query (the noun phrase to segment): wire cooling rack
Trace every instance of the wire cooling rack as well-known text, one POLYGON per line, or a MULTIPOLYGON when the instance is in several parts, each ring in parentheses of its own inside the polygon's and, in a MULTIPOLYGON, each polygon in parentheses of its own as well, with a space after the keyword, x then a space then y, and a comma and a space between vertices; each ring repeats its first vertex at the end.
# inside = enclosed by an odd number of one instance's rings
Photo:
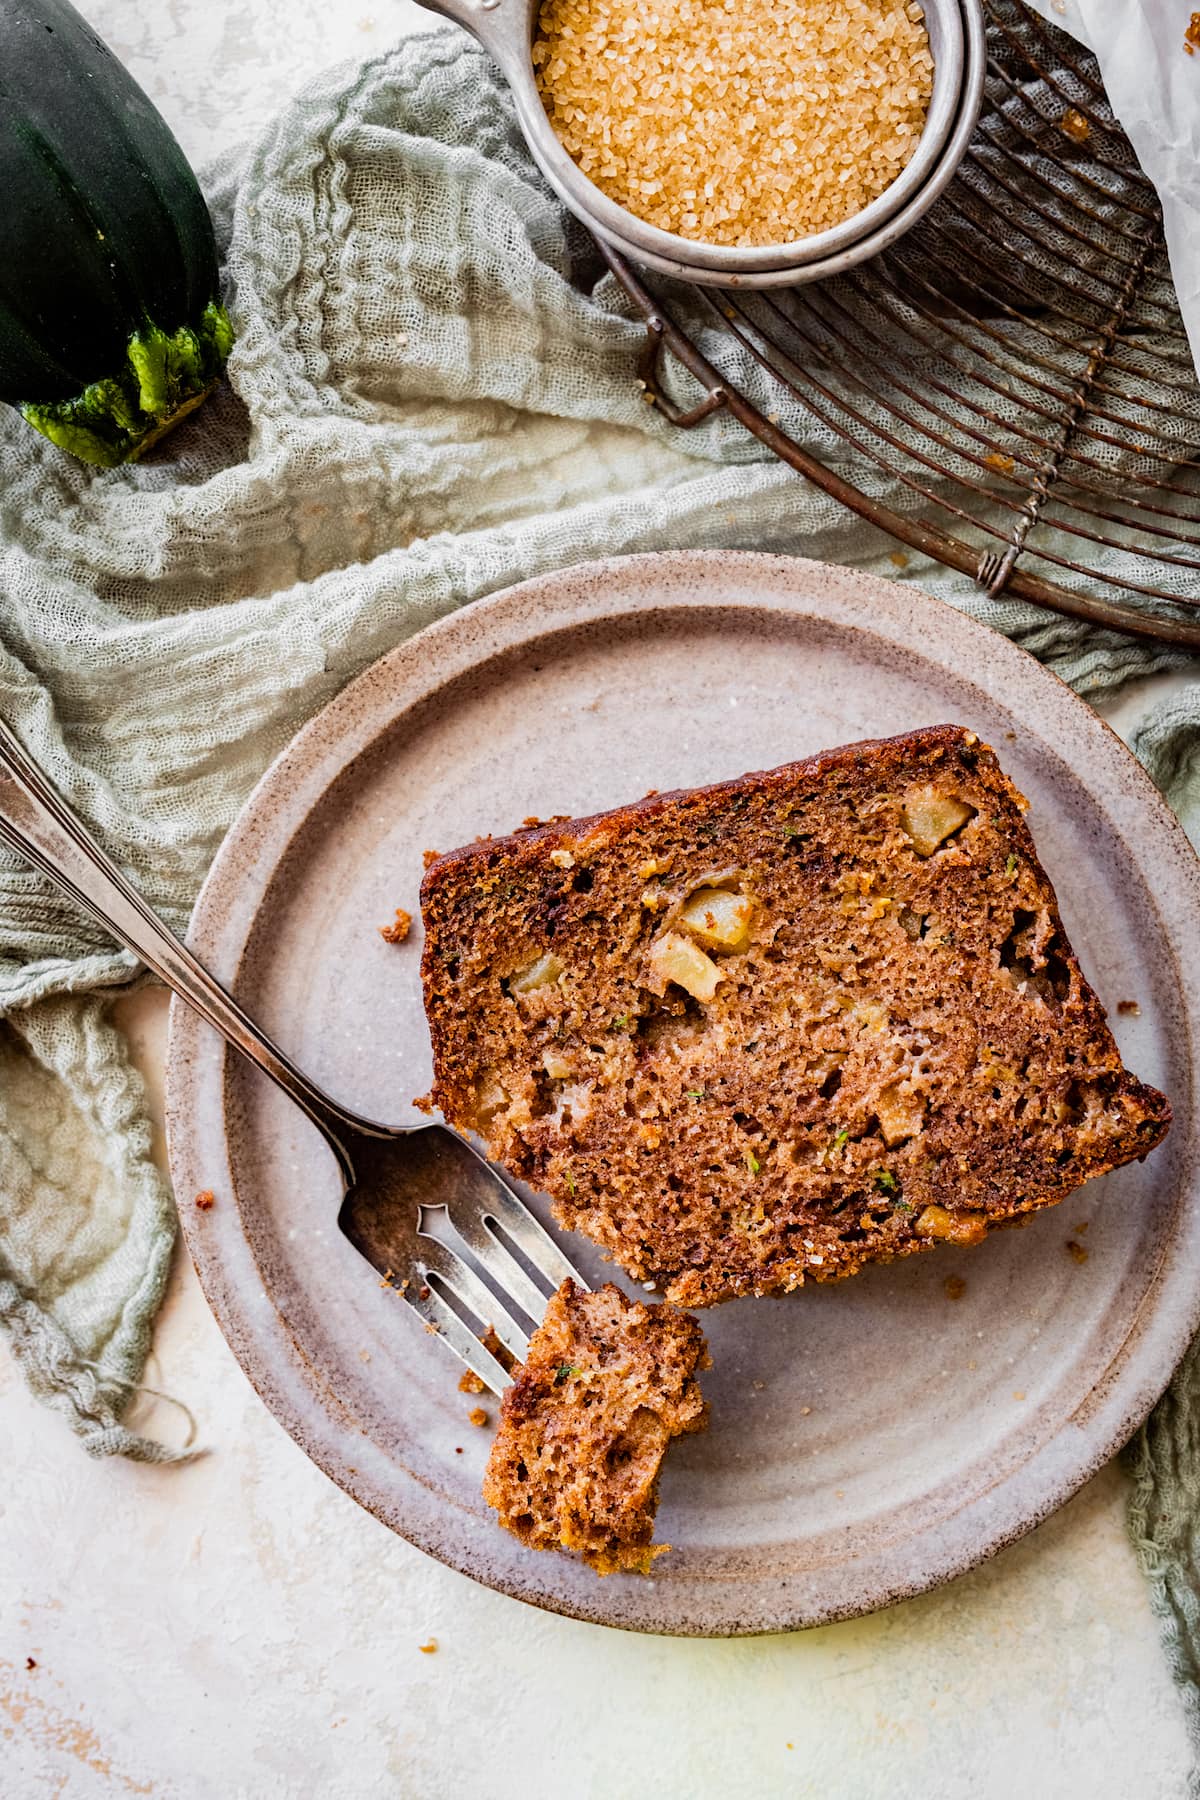
POLYGON ((655 283, 603 244, 608 265, 646 321, 647 343, 640 371, 648 395, 681 430, 724 408, 801 474, 901 542, 975 578, 981 589, 1149 637, 1200 649, 1200 393, 1169 273, 1156 194, 1113 116, 1091 54, 1015 0, 987 0, 988 76, 981 122, 959 176, 926 219, 892 249, 844 277, 792 289, 752 292, 655 283), (705 390, 696 405, 681 411, 660 385, 668 351, 705 390))

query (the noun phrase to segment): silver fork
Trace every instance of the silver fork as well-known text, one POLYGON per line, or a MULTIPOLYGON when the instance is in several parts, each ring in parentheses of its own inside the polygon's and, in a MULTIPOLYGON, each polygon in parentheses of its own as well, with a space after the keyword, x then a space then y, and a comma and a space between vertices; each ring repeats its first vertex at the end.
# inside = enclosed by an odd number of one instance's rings
POLYGON ((401 1130, 361 1117, 323 1092, 278 1048, 155 913, 98 844, 9 727, 0 720, 0 840, 52 879, 224 1036, 227 1043, 266 1073, 311 1118, 334 1154, 344 1187, 338 1227, 442 1341, 498 1395, 509 1381, 503 1365, 479 1339, 490 1325, 510 1355, 523 1362, 529 1341, 512 1308, 539 1324, 547 1299, 504 1237, 552 1289, 568 1278, 586 1287, 578 1272, 504 1180, 465 1140, 443 1125, 401 1130))

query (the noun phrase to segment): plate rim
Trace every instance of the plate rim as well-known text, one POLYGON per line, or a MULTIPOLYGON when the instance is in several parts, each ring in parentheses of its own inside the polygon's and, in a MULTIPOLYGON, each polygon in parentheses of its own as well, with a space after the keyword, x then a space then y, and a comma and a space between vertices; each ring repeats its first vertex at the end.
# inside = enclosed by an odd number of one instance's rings
MULTIPOLYGON (((939 610, 938 644, 918 643, 923 659, 967 676, 988 695, 1003 699, 1011 677, 1041 689, 1053 720, 1092 738, 1104 773, 1139 791, 1141 835, 1154 839, 1174 877, 1166 898, 1200 908, 1200 863, 1177 818, 1131 751, 1079 695, 1022 647, 921 588, 837 565, 773 553, 702 550, 634 554, 576 564, 517 583, 444 615, 367 666, 301 728, 258 779, 220 847, 195 903, 187 941, 220 978, 234 982, 259 909, 253 905, 239 934, 235 921, 247 912, 247 862, 260 873, 265 894, 281 858, 333 781, 413 706, 493 656, 584 625, 662 610, 727 607, 828 619, 869 600, 865 624, 901 643, 930 607, 939 610), (635 595, 622 589, 649 573, 652 579, 635 595), (739 575, 754 592, 738 594, 739 575)), ((521 1578, 503 1579, 499 1565, 473 1557, 471 1536, 459 1545, 422 1515, 418 1494, 400 1519, 371 1474, 347 1459, 354 1428, 332 1389, 323 1390, 316 1434, 289 1399, 284 1375, 307 1382, 311 1401, 319 1381, 260 1282, 231 1273, 239 1241, 255 1267, 236 1206, 180 1218, 189 1253, 225 1341, 268 1410, 324 1473, 397 1534, 472 1579, 541 1608, 592 1622, 666 1635, 719 1636, 780 1632, 857 1616, 941 1585, 983 1562, 1065 1503, 1128 1440, 1162 1392, 1200 1323, 1200 1284, 1181 1293, 1180 1248, 1186 1226, 1200 1251, 1200 1194, 1193 1183, 1172 1220, 1155 1280, 1125 1337, 1096 1382, 1107 1390, 1094 1406, 1083 1406, 996 1487, 960 1508, 941 1552, 931 1545, 918 1570, 886 1575, 887 1548, 864 1561, 858 1586, 822 1602, 773 1594, 770 1605, 713 1590, 760 1587, 763 1580, 632 1584, 658 1603, 650 1609, 604 1582, 580 1596, 559 1592, 539 1565, 558 1560, 531 1556, 521 1578), (1014 1507, 1011 1492, 1024 1486, 1039 1490, 1014 1507), (661 1602, 674 1590, 669 1617, 661 1602)), ((229 1054, 181 1001, 171 1000, 165 1108, 169 1163, 178 1194, 210 1186, 217 1157, 231 1178, 226 1130, 218 1150, 204 1143, 198 1095, 217 1085, 224 1128, 224 1072, 229 1054)), ((1184 1006, 1181 1013, 1195 1097, 1200 1031, 1184 1006)), ((1155 902, 1177 961, 1188 947, 1168 925, 1156 885, 1155 902)), ((392 1484, 420 1490, 418 1477, 392 1463, 392 1484)), ((1200 976, 1200 946, 1185 960, 1200 976)), ((1093 765, 1085 784, 1092 793, 1101 771, 1093 765)))

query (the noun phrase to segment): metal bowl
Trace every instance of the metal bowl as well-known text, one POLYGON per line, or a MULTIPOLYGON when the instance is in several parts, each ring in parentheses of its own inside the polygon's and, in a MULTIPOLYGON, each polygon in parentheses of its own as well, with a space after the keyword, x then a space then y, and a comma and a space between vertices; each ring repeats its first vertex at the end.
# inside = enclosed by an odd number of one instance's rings
POLYGON ((499 65, 510 85, 520 125, 532 156, 564 204, 598 236, 643 266, 715 285, 771 285, 833 273, 893 242, 892 221, 903 215, 907 230, 948 182, 969 140, 982 96, 983 32, 980 0, 922 0, 934 63, 933 90, 925 125, 913 156, 897 179, 870 204, 835 227, 788 244, 744 247, 705 244, 649 225, 612 200, 584 175, 558 139, 538 94, 531 52, 539 0, 421 0, 422 5, 468 28, 499 65))

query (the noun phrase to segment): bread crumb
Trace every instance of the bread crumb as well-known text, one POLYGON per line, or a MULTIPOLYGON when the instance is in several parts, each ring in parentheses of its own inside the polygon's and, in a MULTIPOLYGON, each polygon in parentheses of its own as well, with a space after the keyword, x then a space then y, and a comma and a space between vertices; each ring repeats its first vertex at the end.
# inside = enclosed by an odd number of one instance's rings
POLYGON ((364 1349, 360 1349, 359 1354, 359 1361, 364 1364, 369 1364, 371 1360, 371 1354, 369 1350, 364 1349))
POLYGON ((1024 1401, 1026 1398, 1026 1394, 1024 1390, 1014 1390, 1012 1396, 1015 1401, 1024 1401))
POLYGON ((411 915, 402 908, 396 908, 394 923, 379 928, 379 934, 384 941, 390 944, 401 944, 409 935, 412 923, 411 915))
POLYGON ((211 1210, 215 1203, 215 1193, 211 1190, 203 1190, 196 1194, 194 1204, 199 1211, 206 1211, 211 1210))
POLYGON ((535 1550, 575 1550, 601 1575, 620 1570, 644 1574, 668 1546, 652 1542, 660 1464, 670 1439, 702 1428, 706 1410, 695 1380, 695 1368, 708 1365, 699 1326, 688 1315, 630 1300, 611 1283, 589 1293, 568 1279, 550 1299, 513 1386, 505 1394, 483 1484, 483 1496, 508 1530, 535 1550))
POLYGON ((425 849, 422 854, 423 866, 427 871, 432 865, 432 864, 439 860, 441 855, 439 851, 431 849, 425 849))
POLYGON ((986 454, 983 459, 986 466, 1001 473, 1011 474, 1016 466, 1012 457, 997 451, 993 451, 986 454))
POLYGON ((952 1301, 956 1301, 962 1298, 966 1290, 966 1280, 956 1275, 948 1275, 944 1281, 944 1290, 947 1298, 952 1301))
POLYGON ((1077 108, 1071 107, 1065 111, 1060 121, 1060 130, 1077 144, 1086 143, 1090 136, 1090 126, 1086 117, 1077 108))
POLYGON ((25 1660, 25 1666, 27 1671, 32 1671, 37 1669, 38 1665, 35 1659, 31 1656, 27 1656, 25 1660))
POLYGON ((480 1339, 482 1345, 501 1365, 507 1373, 513 1368, 515 1359, 502 1343, 494 1328, 490 1324, 480 1339))
POLYGON ((1066 1249, 1076 1263, 1081 1265, 1088 1260, 1089 1252, 1083 1245, 1073 1239, 1066 1242, 1066 1249))
POLYGON ((474 1371, 468 1368, 461 1377, 458 1384, 458 1391, 465 1394, 478 1394, 485 1391, 486 1384, 474 1371))
POLYGON ((436 1653, 439 1647, 437 1639, 431 1637, 428 1641, 418 1646, 419 1651, 423 1654, 430 1655, 436 1653))
POLYGON ((1184 48, 1187 54, 1192 55, 1196 47, 1200 45, 1200 12, 1193 12, 1188 25, 1184 33, 1184 48))
POLYGON ((1122 1016, 1140 1016, 1141 1009, 1139 1004, 1136 1000, 1124 999, 1117 1002, 1117 1013, 1122 1016))
POLYGON ((907 566, 909 559, 907 554, 901 550, 895 550, 889 553, 889 559, 897 569, 903 569, 907 566))
POLYGON ((468 1415, 469 1422, 474 1426, 480 1428, 486 1427, 489 1423, 489 1416, 484 1407, 480 1406, 472 1409, 468 1415))

